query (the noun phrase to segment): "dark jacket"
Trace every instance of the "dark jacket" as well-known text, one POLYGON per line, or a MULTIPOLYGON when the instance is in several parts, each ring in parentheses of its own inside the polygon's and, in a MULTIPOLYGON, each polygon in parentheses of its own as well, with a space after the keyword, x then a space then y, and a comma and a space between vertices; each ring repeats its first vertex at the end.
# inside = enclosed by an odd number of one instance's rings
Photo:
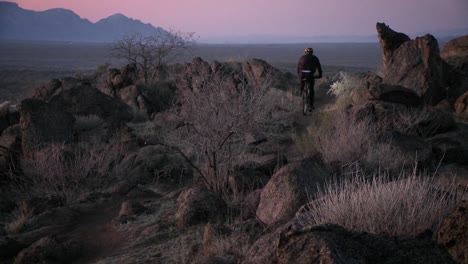
POLYGON ((307 70, 311 71, 311 76, 303 76, 306 77, 304 78, 309 77, 313 79, 313 75, 316 71, 317 70, 320 78, 321 76, 322 78, 322 70, 321 65, 319 60, 315 55, 311 54, 304 54, 299 60, 297 68, 297 73, 301 81, 303 79, 302 70, 307 70))

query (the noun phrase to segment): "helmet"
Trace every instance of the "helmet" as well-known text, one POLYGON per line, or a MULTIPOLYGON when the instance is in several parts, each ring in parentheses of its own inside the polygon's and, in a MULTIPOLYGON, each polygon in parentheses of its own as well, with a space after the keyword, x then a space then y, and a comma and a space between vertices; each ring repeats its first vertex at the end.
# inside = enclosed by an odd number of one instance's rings
POLYGON ((306 48, 305 51, 306 54, 313 54, 313 49, 311 48, 306 48))

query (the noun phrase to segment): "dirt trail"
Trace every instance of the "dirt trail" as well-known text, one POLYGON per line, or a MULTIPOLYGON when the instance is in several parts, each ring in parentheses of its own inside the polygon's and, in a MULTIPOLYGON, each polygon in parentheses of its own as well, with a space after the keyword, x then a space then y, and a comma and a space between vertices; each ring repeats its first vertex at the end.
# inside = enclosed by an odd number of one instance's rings
POLYGON ((72 263, 84 264, 85 263, 92 263, 104 256, 109 254, 124 244, 126 235, 116 229, 111 220, 118 215, 122 199, 115 199, 113 200, 94 205, 93 207, 77 210, 79 215, 66 231, 56 238, 61 242, 76 241, 79 243, 79 259, 72 263))

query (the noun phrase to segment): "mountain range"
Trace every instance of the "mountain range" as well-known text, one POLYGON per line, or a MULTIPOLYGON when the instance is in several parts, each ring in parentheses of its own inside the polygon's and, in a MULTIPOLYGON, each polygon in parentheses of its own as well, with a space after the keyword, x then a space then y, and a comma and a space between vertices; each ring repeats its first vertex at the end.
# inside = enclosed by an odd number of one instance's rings
POLYGON ((126 33, 141 33, 142 35, 161 34, 168 33, 164 29, 127 17, 121 14, 116 14, 93 23, 86 19, 81 18, 77 14, 70 10, 60 8, 56 8, 43 11, 37 11, 27 10, 20 7, 15 3, 1 1, 0 4, 0 39, 23 40, 41 40, 64 41, 108 42, 111 42, 119 38, 126 33))

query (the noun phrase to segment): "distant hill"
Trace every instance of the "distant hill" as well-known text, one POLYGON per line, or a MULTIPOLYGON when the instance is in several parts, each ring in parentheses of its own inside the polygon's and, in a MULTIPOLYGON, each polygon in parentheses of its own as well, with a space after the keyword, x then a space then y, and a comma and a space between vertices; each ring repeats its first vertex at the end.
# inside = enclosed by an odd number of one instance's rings
POLYGON ((156 33, 163 34, 168 33, 164 29, 143 23, 139 20, 132 19, 120 14, 116 14, 92 24, 88 19, 83 19, 71 10, 57 8, 44 11, 37 11, 27 10, 20 7, 16 3, 6 2, 0 2, 0 39, 21 40, 42 40, 65 41, 104 42, 111 42, 119 38, 126 33, 138 32, 144 35, 148 35, 156 33))

